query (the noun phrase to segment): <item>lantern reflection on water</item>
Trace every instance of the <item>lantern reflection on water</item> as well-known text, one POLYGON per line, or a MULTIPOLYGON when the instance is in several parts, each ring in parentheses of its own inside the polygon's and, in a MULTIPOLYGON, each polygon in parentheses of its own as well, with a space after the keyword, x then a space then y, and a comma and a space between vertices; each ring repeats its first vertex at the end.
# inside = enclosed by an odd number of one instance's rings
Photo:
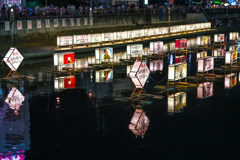
POLYGON ((230 73, 232 74, 225 75, 225 88, 228 89, 232 88, 232 87, 236 86, 237 82, 237 75, 234 73, 230 73))
POLYGON ((137 136, 141 136, 143 137, 145 135, 146 131, 148 128, 150 121, 143 110, 141 109, 136 109, 129 125, 129 129, 137 136))
POLYGON ((186 93, 184 92, 178 92, 174 94, 168 96, 168 113, 170 114, 174 113, 178 113, 182 111, 179 110, 184 109, 182 108, 186 106, 186 93))
POLYGON ((16 87, 12 87, 12 88, 7 97, 5 100, 5 101, 9 106, 11 109, 16 111, 19 110, 20 107, 22 103, 25 99, 23 95, 21 93, 16 87))
POLYGON ((54 79, 54 91, 59 91, 65 89, 71 89, 75 88, 75 77, 71 76, 66 76, 62 77, 59 77, 54 79))
POLYGON ((214 49, 213 52, 213 56, 216 57, 224 57, 225 55, 225 50, 223 49, 214 49))
POLYGON ((88 60, 84 58, 80 59, 75 59, 75 68, 77 69, 88 68, 88 60))
POLYGON ((104 83, 109 82, 113 80, 113 70, 111 69, 107 69, 103 70, 95 71, 95 83, 104 83))
POLYGON ((203 51, 204 52, 197 53, 197 61, 199 58, 206 57, 207 56, 207 52, 203 51))
POLYGON ((199 84, 197 88, 197 98, 205 98, 213 96, 213 82, 205 82, 200 84, 199 84))
POLYGON ((155 61, 150 61, 150 71, 162 71, 163 69, 163 60, 153 60, 155 61))

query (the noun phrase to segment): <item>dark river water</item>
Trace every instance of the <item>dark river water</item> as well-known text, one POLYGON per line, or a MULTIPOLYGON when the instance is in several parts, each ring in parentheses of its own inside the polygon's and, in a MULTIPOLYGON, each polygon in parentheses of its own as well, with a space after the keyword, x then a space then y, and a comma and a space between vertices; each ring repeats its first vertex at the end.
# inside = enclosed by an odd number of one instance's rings
MULTIPOLYGON (((88 69, 75 73, 75 87, 69 89, 57 90, 55 78, 67 75, 58 75, 47 72, 53 70, 53 58, 30 60, 25 58, 18 70, 20 74, 35 77, 34 79, 26 79, 8 83, 0 81, 0 160, 9 160, 16 159, 20 160, 29 159, 53 160, 58 159, 68 160, 89 159, 239 159, 240 141, 240 86, 239 71, 235 70, 220 71, 216 70, 215 74, 220 74, 220 78, 199 81, 189 78, 188 82, 194 83, 196 87, 182 88, 172 88, 168 91, 163 91, 155 85, 167 86, 169 57, 163 57, 163 71, 151 72, 145 86, 147 93, 164 97, 160 99, 151 99, 139 102, 133 101, 122 101, 118 99, 125 99, 131 96, 134 86, 131 80, 127 75, 127 65, 115 66, 108 81, 100 82, 96 79, 97 69, 88 69), (17 101, 15 107, 8 104, 13 93, 17 101), (202 84, 206 84, 205 89, 202 84)), ((196 53, 192 53, 187 56, 188 76, 196 76, 197 70, 196 53)), ((217 57, 215 61, 215 69, 224 64, 224 57, 217 57)), ((10 69, 4 64, 0 74, 1 78, 6 77, 10 69)), ((207 54, 212 56, 212 51, 208 50, 207 54)), ((83 57, 80 53, 76 57, 83 57)), ((149 60, 146 61, 149 66, 149 60)))

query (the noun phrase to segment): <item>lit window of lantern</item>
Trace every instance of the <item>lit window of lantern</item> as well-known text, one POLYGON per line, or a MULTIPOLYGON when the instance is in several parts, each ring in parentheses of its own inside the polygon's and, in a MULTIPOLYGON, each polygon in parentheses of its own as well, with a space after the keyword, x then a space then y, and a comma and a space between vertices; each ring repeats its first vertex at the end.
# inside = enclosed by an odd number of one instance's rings
POLYGON ((211 41, 210 40, 210 36, 200 36, 198 37, 197 38, 197 45, 200 46, 205 46, 209 45, 211 41))
POLYGON ((101 64, 103 62, 113 62, 113 48, 107 47, 103 47, 105 48, 96 48, 95 50, 95 54, 96 64, 101 64))
POLYGON ((58 77, 54 79, 54 91, 58 91, 66 89, 71 89, 75 88, 75 77, 73 76, 65 76, 61 77, 58 77))
POLYGON ((238 32, 230 32, 229 35, 229 39, 230 41, 234 41, 238 40, 239 34, 238 32))
POLYGON ((143 137, 145 134, 148 128, 150 121, 143 110, 141 109, 136 109, 132 118, 129 125, 129 129, 137 136, 141 136, 143 139, 143 137))
POLYGON ((87 44, 88 42, 88 35, 74 35, 73 38, 74 44, 87 44))
POLYGON ((161 41, 157 41, 155 42, 150 42, 150 52, 159 52, 163 51, 163 42, 161 41))
POLYGON ((203 57, 198 59, 198 72, 204 72, 209 71, 214 69, 214 57, 208 56, 207 57, 203 57))
POLYGON ((185 108, 186 106, 187 101, 186 97, 186 93, 184 92, 178 92, 174 94, 168 96, 168 113, 171 114, 176 113, 180 113, 184 106, 185 108))
POLYGON ((238 49, 238 45, 230 45, 229 47, 229 51, 237 51, 238 49))
POLYGON ((213 82, 206 82, 199 84, 197 88, 197 98, 201 98, 201 99, 213 96, 213 82))
POLYGON ((224 34, 214 34, 214 42, 219 43, 224 42, 225 38, 224 34))
POLYGON ((187 77, 187 63, 176 63, 178 64, 169 65, 168 70, 168 81, 176 81, 187 77))
POLYGON ((97 43, 102 42, 102 34, 101 33, 98 33, 94 34, 88 34, 88 42, 91 43, 97 43))
POLYGON ((213 56, 216 57, 224 57, 225 55, 225 50, 223 49, 214 49, 213 52, 213 56))
POLYGON ((182 49, 187 48, 187 39, 183 38, 181 39, 176 39, 175 42, 175 48, 182 49))
POLYGON ((54 53, 54 69, 60 71, 62 71, 62 68, 74 68, 75 60, 75 56, 74 52, 65 52, 61 53, 54 53))
POLYGON ((127 36, 127 32, 114 32, 114 37, 115 35, 114 40, 124 40, 127 36))
POLYGON ((130 57, 141 57, 143 53, 142 54, 143 50, 143 44, 134 44, 130 45, 127 45, 127 55, 130 55, 130 57))

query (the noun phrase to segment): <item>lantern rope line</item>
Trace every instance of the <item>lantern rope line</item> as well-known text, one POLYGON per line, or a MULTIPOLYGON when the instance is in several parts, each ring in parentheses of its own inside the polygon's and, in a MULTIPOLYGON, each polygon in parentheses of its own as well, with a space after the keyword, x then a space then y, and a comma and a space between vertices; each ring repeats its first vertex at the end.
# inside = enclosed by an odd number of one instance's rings
POLYGON ((162 83, 167 77, 167 75, 164 77, 162 81, 158 82, 156 81, 149 75, 150 78, 156 83, 162 83))

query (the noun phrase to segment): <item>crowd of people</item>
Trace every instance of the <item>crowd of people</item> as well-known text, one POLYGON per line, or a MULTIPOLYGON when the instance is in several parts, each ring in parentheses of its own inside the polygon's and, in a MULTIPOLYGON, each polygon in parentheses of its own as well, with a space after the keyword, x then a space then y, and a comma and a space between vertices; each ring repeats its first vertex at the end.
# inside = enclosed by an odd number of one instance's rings
MULTIPOLYGON (((75 7, 75 6, 70 4, 65 8, 63 5, 62 7, 56 6, 52 4, 48 6, 47 5, 43 6, 37 6, 34 8, 25 7, 23 8, 20 3, 20 5, 15 5, 10 7, 6 5, 3 5, 1 9, 1 15, 3 20, 9 19, 9 17, 10 9, 14 9, 14 14, 16 18, 21 17, 38 16, 56 16, 56 17, 64 15, 88 15, 90 7, 86 5, 84 6, 80 5, 79 7, 75 7)), ((106 7, 102 4, 98 6, 95 5, 92 9, 93 10, 93 14, 120 14, 137 13, 141 13, 147 11, 149 12, 147 13, 157 13, 157 9, 161 8, 165 14, 169 12, 169 10, 172 12, 176 12, 180 14, 188 12, 196 12, 200 11, 200 6, 193 5, 189 9, 188 6, 180 5, 155 5, 157 4, 151 5, 147 5, 143 7, 145 8, 141 8, 137 5, 110 5, 106 7)))
POLYGON ((214 20, 211 21, 212 27, 213 28, 220 28, 224 27, 237 26, 240 24, 240 17, 234 18, 236 17, 226 17, 224 18, 218 18, 214 20))

